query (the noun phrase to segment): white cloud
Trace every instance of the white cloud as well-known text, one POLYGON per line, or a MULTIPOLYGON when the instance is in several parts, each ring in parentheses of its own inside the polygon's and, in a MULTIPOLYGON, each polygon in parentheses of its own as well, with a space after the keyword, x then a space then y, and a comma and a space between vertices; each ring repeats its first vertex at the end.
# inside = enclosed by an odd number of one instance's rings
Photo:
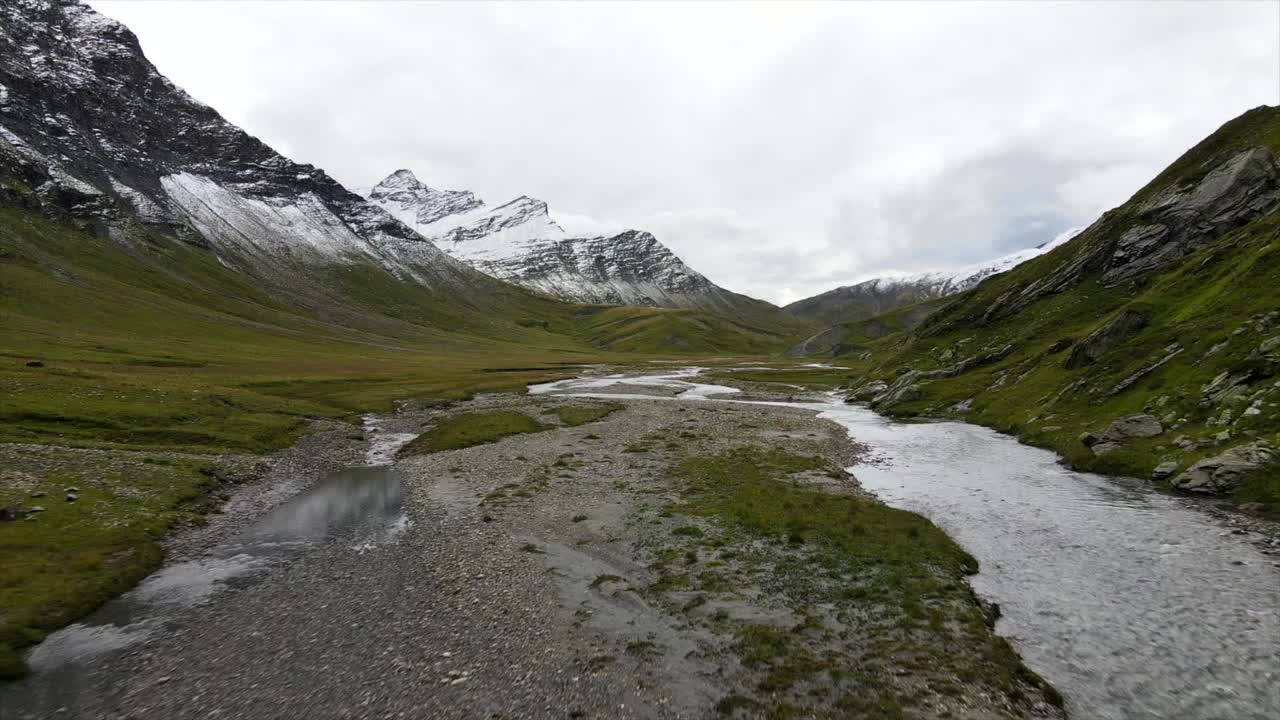
POLYGON ((934 3, 726 4, 169 2, 90 0, 93 6, 129 24, 161 71, 235 122, 297 160, 319 164, 349 186, 369 185, 395 168, 409 167, 431 185, 472 189, 493 204, 523 193, 543 198, 567 227, 649 229, 700 271, 729 288, 777 301, 795 299, 885 268, 912 269, 966 263, 1044 240, 1117 204, 1201 137, 1251 106, 1280 103, 1280 5, 1273 3, 934 3))

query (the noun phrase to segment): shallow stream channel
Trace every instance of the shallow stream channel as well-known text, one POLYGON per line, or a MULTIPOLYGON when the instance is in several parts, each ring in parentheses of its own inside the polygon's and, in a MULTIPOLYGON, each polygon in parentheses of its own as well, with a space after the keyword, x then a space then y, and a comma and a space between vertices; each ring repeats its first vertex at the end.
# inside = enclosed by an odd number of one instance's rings
MULTIPOLYGON (((940 526, 980 561, 981 572, 971 580, 975 590, 1003 610, 996 630, 1011 640, 1029 665, 1064 694, 1071 717, 1093 720, 1259 720, 1280 718, 1280 563, 1257 547, 1258 538, 1226 524, 1200 501, 1156 492, 1144 482, 1119 480, 1065 469, 1054 455, 983 427, 955 422, 900 423, 832 395, 819 401, 766 403, 810 409, 846 428, 854 440, 871 448, 868 460, 849 469, 865 487, 890 505, 921 513, 940 526)), ((531 392, 621 399, 660 400, 644 386, 665 386, 677 401, 731 400, 736 388, 696 383, 697 368, 654 375, 619 375, 568 380, 530 387, 531 392)))
MULTIPOLYGON (((345 542, 357 553, 397 540, 409 521, 402 507, 404 492, 400 478, 392 464, 397 450, 416 436, 410 434, 379 432, 366 453, 367 465, 350 467, 329 474, 257 519, 245 530, 199 559, 167 563, 130 591, 113 600, 85 618, 54 633, 30 651, 26 658, 32 674, 22 681, 0 689, 0 720, 5 719, 6 706, 15 702, 18 708, 42 703, 53 708, 87 690, 86 674, 111 654, 134 647, 168 630, 174 615, 200 606, 222 587, 252 584, 273 566, 290 561, 308 548, 324 542, 345 542)), ((376 418, 366 419, 366 430, 379 431, 376 418)))

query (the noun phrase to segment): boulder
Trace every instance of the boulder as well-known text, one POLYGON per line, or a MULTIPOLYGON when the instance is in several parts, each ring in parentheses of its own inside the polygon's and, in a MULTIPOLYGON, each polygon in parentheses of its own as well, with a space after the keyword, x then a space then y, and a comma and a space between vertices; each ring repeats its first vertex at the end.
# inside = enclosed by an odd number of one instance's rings
POLYGON ((1138 414, 1121 418, 1111 423, 1102 435, 1103 440, 1112 442, 1121 443, 1129 439, 1154 437, 1162 434, 1164 430, 1159 419, 1149 414, 1138 414))
POLYGON ((1171 481, 1171 486, 1175 489, 1196 493, 1211 494, 1223 493, 1232 489, 1248 474, 1280 459, 1280 454, 1269 444, 1262 441, 1252 443, 1232 448, 1214 457, 1198 461, 1171 481))
POLYGON ((892 389, 876 397, 872 403, 873 407, 888 407, 899 403, 917 400, 923 398, 923 392, 919 385, 914 383, 896 384, 892 389))
POLYGON ((1122 444, 1115 442, 1103 441, 1091 446, 1091 450, 1095 456, 1100 457, 1121 448, 1122 444))
POLYGON ((1151 475, 1151 479, 1158 482, 1163 481, 1174 475, 1178 468, 1178 462, 1167 461, 1161 463, 1154 468, 1151 475))
POLYGON ((1063 338, 1056 341, 1046 350, 1046 354, 1057 354, 1071 347, 1074 343, 1074 338, 1063 338))
POLYGON ((1118 449, 1129 439, 1154 437, 1163 433, 1164 429, 1158 419, 1151 415, 1139 414, 1121 418, 1111 423, 1101 434, 1086 432, 1079 437, 1080 442, 1091 449, 1097 457, 1118 449))
POLYGON ((889 388, 888 384, 880 380, 876 380, 865 384, 856 389, 852 394, 849 399, 855 401, 868 401, 884 392, 889 388))

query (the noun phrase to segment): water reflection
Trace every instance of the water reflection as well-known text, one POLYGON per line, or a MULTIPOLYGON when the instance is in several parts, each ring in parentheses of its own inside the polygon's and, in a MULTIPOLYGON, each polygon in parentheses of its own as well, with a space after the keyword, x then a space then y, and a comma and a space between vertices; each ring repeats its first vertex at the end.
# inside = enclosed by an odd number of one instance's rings
POLYGON ((65 692, 80 685, 79 676, 86 664, 105 652, 121 650, 165 629, 169 617, 178 609, 205 602, 227 583, 252 583, 256 575, 276 561, 326 539, 336 537, 349 538, 362 553, 395 539, 409 523, 402 510, 404 492, 400 476, 390 466, 355 467, 336 472, 265 515, 233 541, 219 547, 206 558, 167 565, 129 592, 112 601, 82 621, 54 633, 32 650, 27 659, 34 674, 22 683, 5 688, 4 696, 18 697, 26 693, 65 692))

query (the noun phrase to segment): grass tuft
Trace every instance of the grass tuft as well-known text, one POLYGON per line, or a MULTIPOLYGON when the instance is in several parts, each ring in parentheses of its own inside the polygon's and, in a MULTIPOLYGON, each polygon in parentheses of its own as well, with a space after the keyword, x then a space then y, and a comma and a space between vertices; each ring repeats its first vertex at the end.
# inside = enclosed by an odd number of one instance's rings
POLYGON ((512 435, 539 432, 550 428, 527 415, 513 411, 489 411, 459 414, 445 419, 401 449, 399 455, 403 457, 463 448, 490 443, 512 435))

